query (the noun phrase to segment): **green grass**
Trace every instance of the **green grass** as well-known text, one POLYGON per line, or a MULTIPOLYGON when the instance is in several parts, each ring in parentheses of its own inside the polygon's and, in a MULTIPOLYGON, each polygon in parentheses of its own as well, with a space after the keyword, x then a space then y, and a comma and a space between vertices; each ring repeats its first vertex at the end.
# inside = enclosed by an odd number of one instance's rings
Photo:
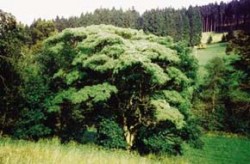
MULTIPOLYGON (((154 156, 143 157, 135 153, 131 153, 127 151, 123 150, 107 150, 102 148, 95 145, 80 145, 73 142, 68 144, 60 144, 59 140, 55 139, 51 140, 42 140, 38 142, 20 141, 3 138, 0 141, 0 164, 55 164, 119 164, 141 164, 162 163, 154 156)), ((186 163, 185 159, 174 157, 167 157, 169 158, 164 158, 164 162, 169 163, 186 163)))
POLYGON ((217 43, 215 44, 211 44, 207 46, 208 47, 204 49, 200 49, 194 48, 193 50, 193 54, 198 60, 200 65, 203 66, 208 63, 208 61, 214 58, 215 57, 223 57, 227 54, 225 52, 226 48, 226 45, 228 44, 224 43, 217 43))
POLYGON ((205 144, 203 149, 195 149, 185 146, 184 151, 184 155, 175 157, 164 156, 156 157, 155 155, 151 155, 144 157, 140 156, 136 153, 131 153, 127 151, 119 150, 108 150, 92 145, 81 145, 74 143, 64 144, 60 144, 57 139, 49 140, 42 140, 38 142, 20 141, 8 139, 0 139, 0 164, 38 164, 42 163, 55 164, 82 164, 80 163, 114 164, 118 163, 125 164, 129 163, 130 164, 165 163, 174 163, 179 164, 183 163, 216 164, 222 164, 227 163, 232 164, 236 163, 241 164, 250 163, 250 140, 240 137, 230 137, 215 135, 207 135, 203 137, 205 144))
POLYGON ((207 136, 203 137, 203 142, 204 140, 205 144, 202 150, 199 150, 190 148, 186 148, 186 153, 183 157, 187 158, 190 163, 205 164, 246 164, 250 162, 250 140, 243 138, 236 137, 214 136, 207 136))
POLYGON ((207 74, 207 72, 204 66, 211 60, 216 57, 221 57, 221 58, 226 56, 225 50, 226 50, 227 43, 217 43, 208 45, 207 46, 205 49, 200 49, 194 48, 192 52, 192 53, 198 60, 200 66, 198 71, 199 79, 200 80, 199 83, 202 83, 204 79, 204 78, 207 74))

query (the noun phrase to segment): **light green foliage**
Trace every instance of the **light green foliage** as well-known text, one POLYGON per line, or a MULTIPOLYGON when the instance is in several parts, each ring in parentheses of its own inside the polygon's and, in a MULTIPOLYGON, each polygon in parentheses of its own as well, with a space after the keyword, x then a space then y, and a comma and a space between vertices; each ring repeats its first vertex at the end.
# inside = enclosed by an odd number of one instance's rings
MULTIPOLYGON (((68 127, 71 123, 67 117, 68 114, 71 119, 71 112, 77 111, 77 117, 86 118, 77 124, 83 126, 94 125, 98 128, 102 117, 108 118, 114 115, 114 123, 117 123, 123 131, 126 141, 130 148, 136 148, 134 141, 140 126, 156 126, 159 122, 172 122, 171 126, 180 130, 186 125, 187 116, 181 113, 190 107, 183 108, 184 104, 189 104, 190 96, 187 92, 191 88, 192 77, 179 67, 184 63, 184 56, 188 56, 188 51, 175 48, 171 38, 158 37, 153 35, 147 35, 140 31, 129 29, 125 29, 107 25, 100 25, 98 26, 90 26, 85 28, 67 29, 61 33, 46 40, 44 46, 42 53, 38 55, 37 59, 41 68, 41 72, 47 79, 51 94, 47 103, 55 118, 61 118, 56 120, 56 127, 59 131, 68 127), (158 93, 162 93, 162 90, 165 96, 159 97, 158 93), (58 120, 67 120, 62 123, 58 120), (170 98, 172 93, 173 98, 170 98)), ((194 71, 191 67, 186 67, 188 71, 194 71)), ((76 121, 74 117, 72 117, 73 121, 76 121)), ((185 63, 189 66, 190 62, 185 63)))
POLYGON ((81 103, 86 101, 90 99, 92 99, 91 101, 95 102, 94 103, 106 101, 111 97, 111 94, 116 93, 117 93, 117 90, 115 86, 110 85, 106 83, 102 83, 104 84, 100 84, 93 86, 89 87, 87 86, 82 89, 81 89, 77 92, 73 93, 69 98, 72 102, 74 104, 81 103))
MULTIPOLYGON (((53 100, 53 104, 56 105, 63 103, 64 100, 68 100, 69 101, 73 103, 71 104, 76 104, 83 103, 87 101, 90 101, 94 103, 103 102, 108 100, 111 96, 111 94, 116 93, 117 93, 117 90, 115 86, 112 86, 106 83, 102 83, 104 84, 100 84, 93 86, 86 86, 83 88, 79 90, 77 90, 74 88, 70 88, 67 90, 62 91, 57 94, 53 100)), ((57 110, 61 107, 57 106, 53 106, 50 109, 52 110, 50 111, 57 110)))
POLYGON ((249 93, 240 91, 241 90, 234 90, 234 91, 230 93, 230 97, 232 98, 235 103, 239 103, 243 101, 243 102, 248 103, 250 103, 250 100, 249 93))
POLYGON ((65 78, 66 78, 66 82, 68 85, 72 84, 72 83, 80 78, 80 74, 82 74, 78 71, 76 70, 74 71, 73 71, 67 74, 65 78))
POLYGON ((166 100, 170 103, 176 104, 180 104, 184 102, 185 101, 183 97, 176 91, 164 90, 163 93, 166 100))
POLYGON ((153 84, 162 85, 166 83, 168 80, 169 82, 169 78, 167 74, 163 72, 165 71, 158 65, 153 63, 149 63, 144 65, 143 66, 146 72, 150 75, 151 75, 151 81, 149 81, 153 84))
POLYGON ((190 83, 190 81, 187 77, 182 71, 177 68, 173 67, 169 67, 167 71, 169 76, 170 76, 171 79, 174 79, 174 83, 177 85, 181 85, 185 86, 190 83))
POLYGON ((160 121, 168 120, 172 122, 176 125, 177 129, 181 129, 184 125, 185 124, 184 117, 176 108, 170 107, 169 103, 165 102, 167 101, 165 100, 157 99, 159 100, 152 100, 151 103, 156 110, 156 118, 160 121))

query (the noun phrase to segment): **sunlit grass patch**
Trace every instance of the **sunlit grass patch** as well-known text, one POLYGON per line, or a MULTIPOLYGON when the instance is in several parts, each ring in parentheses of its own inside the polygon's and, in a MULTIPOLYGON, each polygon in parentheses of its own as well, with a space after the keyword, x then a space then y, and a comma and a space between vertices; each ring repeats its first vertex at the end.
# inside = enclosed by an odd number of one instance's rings
POLYGON ((221 42, 223 35, 225 35, 228 33, 222 33, 208 32, 203 32, 202 34, 201 43, 202 43, 206 44, 210 36, 212 37, 212 43, 216 43, 221 42))
POLYGON ((19 141, 8 139, 0 139, 0 163, 7 164, 44 164, 42 163, 51 164, 82 164, 80 163, 87 164, 128 164, 141 164, 160 163, 164 161, 168 163, 174 163, 175 161, 179 163, 186 163, 186 160, 181 158, 169 157, 162 159, 161 161, 154 155, 143 157, 134 152, 130 152, 122 150, 107 150, 97 146, 93 145, 80 145, 73 142, 66 144, 60 144, 59 140, 55 139, 51 140, 42 140, 36 143, 27 141, 19 141))
POLYGON ((227 43, 218 43, 216 44, 212 44, 207 46, 207 48, 203 49, 198 49, 194 48, 193 51, 193 55, 198 59, 199 63, 199 65, 204 66, 206 64, 212 59, 216 57, 223 57, 227 54, 225 52, 227 43))

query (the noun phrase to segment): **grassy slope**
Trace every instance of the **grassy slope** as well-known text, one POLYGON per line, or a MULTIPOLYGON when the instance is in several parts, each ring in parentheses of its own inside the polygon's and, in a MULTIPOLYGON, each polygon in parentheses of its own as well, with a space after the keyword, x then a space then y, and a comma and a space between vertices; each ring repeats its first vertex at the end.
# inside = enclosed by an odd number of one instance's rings
POLYGON ((226 47, 226 43, 218 43, 214 44, 211 44, 206 47, 208 48, 202 49, 198 49, 194 48, 193 51, 193 55, 195 55, 195 57, 199 60, 199 64, 202 66, 204 66, 207 62, 215 57, 222 57, 226 55, 225 53, 226 47))
MULTIPOLYGON (((184 157, 186 159, 191 163, 213 164, 222 163, 229 164, 227 163, 234 164, 234 163, 241 164, 250 163, 250 140, 245 139, 241 138, 231 138, 219 136, 207 136, 203 138, 205 144, 203 150, 198 150, 187 147, 184 157)), ((206 73, 204 67, 209 61, 215 57, 225 57, 226 43, 215 43, 208 45, 206 49, 198 49, 194 48, 193 53, 198 60, 200 66, 199 73, 202 78, 206 73)), ((206 32, 203 36, 203 43, 210 34, 206 32)), ((217 34, 213 34, 213 40, 216 36, 217 40, 221 37, 217 34)))
POLYGON ((198 60, 200 67, 198 73, 201 81, 203 80, 207 73, 206 69, 204 67, 210 60, 216 57, 223 57, 227 54, 225 52, 227 43, 216 43, 206 46, 208 47, 204 49, 200 49, 194 48, 192 53, 198 60))
POLYGON ((245 164, 250 162, 250 140, 242 138, 238 138, 234 137, 232 138, 228 137, 216 136, 207 136, 202 139, 205 143, 204 147, 202 150, 190 149, 190 148, 186 150, 186 152, 185 156, 188 160, 190 163, 205 164, 225 164, 245 164))
POLYGON ((131 164, 162 163, 199 163, 206 164, 229 163, 248 163, 250 160, 250 140, 235 137, 231 138, 219 136, 204 136, 205 147, 201 150, 194 149, 186 146, 184 156, 180 157, 171 157, 163 156, 159 159, 153 156, 142 157, 137 154, 130 153, 126 151, 118 150, 107 150, 91 145, 79 145, 72 143, 65 145, 59 144, 58 140, 46 140, 36 143, 25 141, 15 141, 8 139, 0 139, 0 163, 6 164, 9 163, 14 164, 25 163, 54 163, 66 164, 91 163, 106 164, 127 163, 131 164))

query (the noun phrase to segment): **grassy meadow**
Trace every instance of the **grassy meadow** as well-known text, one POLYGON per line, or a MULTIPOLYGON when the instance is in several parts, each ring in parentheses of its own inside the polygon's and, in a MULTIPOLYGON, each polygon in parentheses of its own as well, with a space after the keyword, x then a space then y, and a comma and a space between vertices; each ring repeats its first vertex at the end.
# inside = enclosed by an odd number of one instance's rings
POLYGON ((80 145, 72 142, 67 144, 60 144, 59 140, 55 139, 49 140, 41 140, 37 142, 24 141, 20 140, 0 139, 0 163, 3 164, 59 164, 94 164, 128 164, 139 164, 162 163, 160 162, 169 163, 187 163, 183 158, 171 157, 165 158, 160 160, 153 156, 143 157, 135 153, 130 152, 123 150, 107 150, 103 148, 99 147, 95 145, 80 145))
POLYGON ((203 148, 204 149, 200 150, 189 148, 187 149, 185 155, 183 156, 187 159, 188 163, 207 164, 246 164, 250 162, 250 140, 245 138, 232 136, 234 137, 227 136, 215 135, 206 135, 203 139, 204 143, 205 143, 203 148))
POLYGON ((202 138, 205 143, 203 149, 194 149, 187 146, 184 149, 184 155, 182 156, 171 157, 164 155, 156 157, 155 155, 150 155, 143 157, 135 153, 122 150, 108 150, 92 145, 81 145, 74 143, 62 144, 61 145, 57 139, 49 140, 41 140, 37 143, 28 141, 19 141, 6 138, 0 139, 0 164, 40 164, 44 163, 53 164, 86 164, 118 164, 116 163, 125 164, 136 164, 159 163, 173 163, 180 164, 182 163, 187 164, 191 163, 204 164, 221 164, 225 163, 232 164, 236 163, 241 164, 247 164, 250 160, 250 140, 242 137, 208 134, 202 138))
POLYGON ((213 43, 215 44, 206 45, 208 46, 204 49, 200 49, 194 48, 193 51, 193 55, 195 55, 195 56, 198 60, 200 65, 203 66, 206 64, 207 64, 207 62, 215 57, 222 57, 226 55, 225 51, 226 49, 227 43, 213 43))
POLYGON ((200 80, 203 80, 203 77, 206 76, 207 72, 204 66, 211 60, 216 57, 222 57, 226 56, 225 50, 226 50, 227 43, 212 43, 214 44, 209 44, 205 49, 201 49, 195 48, 193 49, 192 53, 198 60, 198 62, 200 66, 198 72, 198 74, 200 78, 200 80))

